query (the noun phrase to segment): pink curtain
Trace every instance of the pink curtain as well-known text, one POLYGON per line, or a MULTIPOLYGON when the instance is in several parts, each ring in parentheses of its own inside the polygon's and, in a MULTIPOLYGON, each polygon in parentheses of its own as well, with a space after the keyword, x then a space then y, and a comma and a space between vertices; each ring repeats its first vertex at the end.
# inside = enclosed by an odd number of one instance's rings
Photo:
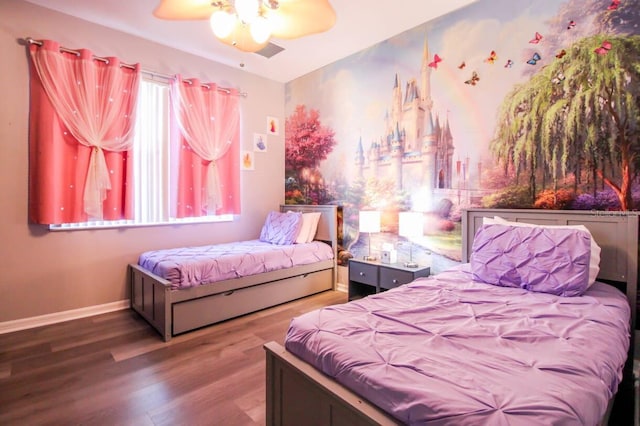
POLYGON ((240 120, 239 105, 239 93, 235 90, 220 90, 215 83, 202 84, 196 79, 186 81, 177 75, 171 86, 172 119, 181 131, 177 133, 180 149, 176 217, 194 217, 215 214, 240 214, 239 147, 239 124, 240 120))
POLYGON ((128 184, 134 168, 129 160, 132 147, 140 69, 139 64, 133 68, 122 66, 117 58, 108 58, 104 61, 95 59, 89 50, 79 50, 78 54, 62 52, 56 42, 45 40, 41 46, 32 43, 29 48, 31 59, 30 154, 30 218, 32 222, 48 224, 81 222, 88 220, 113 220, 133 217, 132 195, 134 189, 128 184))

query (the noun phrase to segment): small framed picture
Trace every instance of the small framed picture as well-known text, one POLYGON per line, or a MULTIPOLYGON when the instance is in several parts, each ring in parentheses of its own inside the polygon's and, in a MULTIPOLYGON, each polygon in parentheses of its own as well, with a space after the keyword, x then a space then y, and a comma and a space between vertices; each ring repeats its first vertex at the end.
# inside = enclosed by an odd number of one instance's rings
POLYGON ((279 123, 278 118, 270 116, 268 116, 267 119, 267 133, 270 135, 278 135, 279 133, 279 123))
POLYGON ((265 134, 255 133, 254 132, 253 139, 253 143, 254 151, 257 152, 266 152, 267 150, 267 138, 265 134))
POLYGON ((241 157, 241 169, 244 170, 254 170, 254 162, 255 164, 254 156, 254 152, 252 151, 243 151, 241 157))

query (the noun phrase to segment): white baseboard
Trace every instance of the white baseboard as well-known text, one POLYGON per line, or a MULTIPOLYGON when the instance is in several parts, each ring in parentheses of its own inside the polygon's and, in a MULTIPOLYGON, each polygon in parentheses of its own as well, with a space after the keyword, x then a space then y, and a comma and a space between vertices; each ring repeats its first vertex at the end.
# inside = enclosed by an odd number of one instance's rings
POLYGON ((101 314, 121 310, 128 309, 130 305, 129 299, 100 305, 96 305, 77 309, 21 319, 8 321, 0 323, 0 334, 23 330, 57 323, 101 314))
POLYGON ((347 293, 348 292, 348 288, 346 284, 339 282, 338 282, 336 286, 336 291, 339 291, 347 293))

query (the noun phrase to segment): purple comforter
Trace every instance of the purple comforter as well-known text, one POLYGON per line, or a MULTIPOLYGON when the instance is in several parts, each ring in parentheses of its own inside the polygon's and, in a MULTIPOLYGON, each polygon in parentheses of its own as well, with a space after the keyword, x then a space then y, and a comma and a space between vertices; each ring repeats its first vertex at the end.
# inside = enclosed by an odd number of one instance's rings
POLYGON ((213 282, 253 275, 296 266, 309 264, 334 258, 332 248, 326 243, 315 241, 310 243, 287 245, 277 245, 257 240, 245 241, 203 246, 150 251, 141 254, 138 263, 143 268, 171 282, 173 289, 187 288, 213 282))
POLYGON ((615 392, 620 381, 629 343, 629 325, 630 309, 625 295, 611 286, 597 282, 581 297, 565 297, 473 282, 468 263, 432 277, 419 279, 407 285, 359 300, 314 311, 293 319, 285 340, 287 349, 401 421, 408 424, 451 425, 596 425, 605 413, 608 401, 615 392))

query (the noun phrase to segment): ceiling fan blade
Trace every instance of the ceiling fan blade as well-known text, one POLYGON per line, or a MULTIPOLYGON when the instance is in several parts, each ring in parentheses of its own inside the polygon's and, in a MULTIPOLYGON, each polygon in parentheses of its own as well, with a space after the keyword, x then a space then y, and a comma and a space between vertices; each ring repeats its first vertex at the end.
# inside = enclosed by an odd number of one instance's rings
POLYGON ((265 14, 269 20, 273 22, 272 36, 283 39, 292 39, 301 37, 307 35, 326 31, 335 25, 336 18, 336 14, 328 0, 279 0, 279 7, 274 10, 267 9, 265 14))
POLYGON ((159 5, 156 8, 153 13, 157 18, 171 20, 204 20, 209 18, 215 9, 210 0, 161 0, 159 5))

